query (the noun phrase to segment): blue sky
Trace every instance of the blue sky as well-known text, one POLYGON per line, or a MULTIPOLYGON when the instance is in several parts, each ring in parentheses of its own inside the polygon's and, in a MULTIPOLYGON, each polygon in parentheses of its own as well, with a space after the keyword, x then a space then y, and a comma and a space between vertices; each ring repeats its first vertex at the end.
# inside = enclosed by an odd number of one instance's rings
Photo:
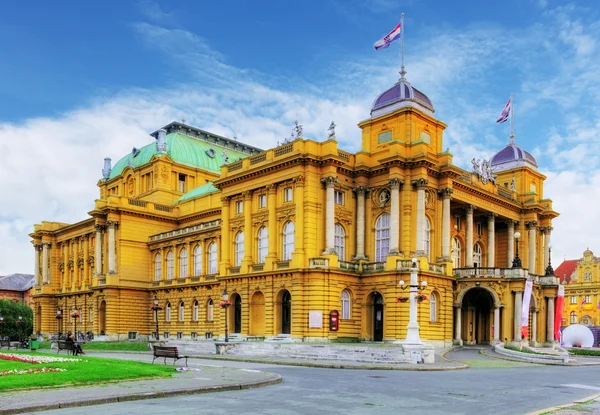
POLYGON ((545 192, 562 216, 555 223, 553 256, 557 266, 564 256, 577 259, 588 246, 600 255, 600 238, 589 224, 599 223, 600 159, 595 151, 600 123, 600 52, 596 38, 600 28, 600 9, 595 1, 511 0, 506 2, 353 0, 271 1, 153 1, 53 2, 25 0, 3 4, 0 20, 0 186, 4 189, 0 219, 0 275, 32 271, 33 252, 27 234, 42 220, 72 222, 84 219, 98 193, 96 185, 105 155, 117 160, 126 153, 151 141, 147 134, 170 121, 184 119, 191 124, 268 149, 289 136, 294 119, 303 124, 306 137, 322 140, 332 119, 336 121, 339 144, 350 152, 360 149, 358 122, 367 118, 372 100, 397 80, 399 67, 399 42, 382 51, 373 51, 373 43, 396 25, 401 13, 405 13, 406 64, 409 81, 432 99, 437 117, 448 124, 444 145, 454 153, 456 165, 469 169, 471 157, 488 158, 507 143, 508 124, 496 125, 494 121, 514 91, 516 143, 536 156, 542 172, 548 176, 545 192))

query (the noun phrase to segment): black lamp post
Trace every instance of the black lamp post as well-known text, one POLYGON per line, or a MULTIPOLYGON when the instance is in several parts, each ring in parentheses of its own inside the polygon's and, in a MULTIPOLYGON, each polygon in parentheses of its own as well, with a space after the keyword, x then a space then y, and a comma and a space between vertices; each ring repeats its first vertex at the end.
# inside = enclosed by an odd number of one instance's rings
POLYGON ((22 321, 22 317, 20 314, 15 321, 16 325, 17 323, 18 341, 20 342, 22 341, 21 326, 22 321))
POLYGON ((0 314, 0 339, 2 339, 2 333, 1 335, 2 330, 1 330, 3 326, 4 322, 4 316, 0 314))
POLYGON ((521 236, 519 232, 515 232, 514 235, 516 247, 515 253, 516 251, 515 257, 513 260, 512 268, 522 268, 522 265, 520 257, 519 259, 518 248, 518 241, 520 236, 521 236))
POLYGON ((162 309, 163 308, 159 306, 159 300, 156 295, 155 295, 153 299, 153 306, 150 308, 154 311, 154 315, 156 324, 156 340, 159 340, 159 324, 158 311, 162 309))
POLYGON ((73 311, 71 315, 74 321, 74 331, 75 341, 78 341, 77 326, 77 318, 81 317, 80 316, 76 303, 75 303, 73 311))
POLYGON ((545 276, 554 276, 554 271, 552 266, 551 265, 551 245, 548 245, 548 265, 545 270, 545 276))
POLYGON ((62 309, 59 307, 58 306, 56 312, 57 328, 58 338, 59 340, 61 336, 62 318, 63 318, 62 313, 62 309))
POLYGON ((230 304, 229 299, 229 295, 226 289, 225 289, 222 295, 222 297, 223 301, 222 301, 221 305, 225 310, 225 342, 229 342, 228 333, 228 313, 227 311, 230 304))

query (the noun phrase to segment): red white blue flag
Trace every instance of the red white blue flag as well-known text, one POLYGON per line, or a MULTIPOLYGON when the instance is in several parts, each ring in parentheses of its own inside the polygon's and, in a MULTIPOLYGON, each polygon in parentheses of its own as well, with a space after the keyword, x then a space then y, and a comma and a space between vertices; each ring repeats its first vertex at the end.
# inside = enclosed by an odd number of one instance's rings
POLYGON ((498 123, 503 123, 507 121, 509 117, 511 109, 511 99, 509 99, 504 109, 496 121, 498 123))
POLYGON ((399 23, 393 30, 381 39, 376 42, 375 42, 374 46, 375 50, 378 50, 387 48, 391 43, 400 38, 401 34, 401 23, 399 23))

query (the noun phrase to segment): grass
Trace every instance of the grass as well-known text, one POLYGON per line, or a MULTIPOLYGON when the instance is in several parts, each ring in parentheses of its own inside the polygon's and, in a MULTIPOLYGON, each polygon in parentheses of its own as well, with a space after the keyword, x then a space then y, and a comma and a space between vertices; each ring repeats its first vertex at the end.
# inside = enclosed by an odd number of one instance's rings
MULTIPOLYGON (((79 362, 63 362, 35 364, 0 359, 0 371, 15 369, 26 369, 47 367, 52 368, 65 368, 64 372, 0 376, 0 391, 67 386, 78 386, 126 380, 136 380, 172 376, 175 372, 175 366, 153 365, 147 363, 115 359, 97 358, 83 356, 79 362)), ((18 354, 36 355, 57 357, 56 354, 34 353, 13 353, 18 354)))
POLYGON ((600 356, 600 350, 595 350, 576 348, 570 348, 569 347, 568 352, 573 355, 579 355, 596 356, 600 356))
MULTIPOLYGON (((103 351, 148 351, 148 342, 89 342, 81 344, 84 351, 88 350, 103 351)), ((40 342, 39 349, 51 349, 51 342, 40 342)))
POLYGON ((545 353, 541 353, 525 348, 520 349, 516 347, 510 346, 505 345, 504 348, 510 350, 516 351, 524 353, 542 355, 546 355, 545 353))

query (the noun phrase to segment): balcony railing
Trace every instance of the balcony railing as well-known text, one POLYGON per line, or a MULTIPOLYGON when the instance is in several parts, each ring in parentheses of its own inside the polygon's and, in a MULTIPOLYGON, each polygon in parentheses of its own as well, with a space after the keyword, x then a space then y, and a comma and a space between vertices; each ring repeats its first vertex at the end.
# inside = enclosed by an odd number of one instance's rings
POLYGON ((430 263, 429 266, 429 271, 435 273, 445 274, 446 266, 442 264, 434 264, 430 263))
POLYGON ((359 270, 359 263, 355 262, 339 261, 339 269, 354 272, 358 272, 359 270))
POLYGON ((385 271, 385 262, 373 262, 369 263, 363 263, 362 268, 363 268, 363 272, 372 272, 385 271))
POLYGON ((397 270, 399 271, 403 271, 408 270, 412 268, 412 260, 397 260, 397 270))
POLYGON ((480 267, 475 267, 471 268, 457 268, 453 270, 455 278, 471 278, 476 277, 499 278, 525 278, 529 277, 529 273, 527 269, 517 268, 502 268, 480 267))
POLYGON ((328 269, 329 267, 329 260, 326 258, 320 258, 316 257, 318 258, 310 258, 309 261, 309 268, 314 269, 328 269))

